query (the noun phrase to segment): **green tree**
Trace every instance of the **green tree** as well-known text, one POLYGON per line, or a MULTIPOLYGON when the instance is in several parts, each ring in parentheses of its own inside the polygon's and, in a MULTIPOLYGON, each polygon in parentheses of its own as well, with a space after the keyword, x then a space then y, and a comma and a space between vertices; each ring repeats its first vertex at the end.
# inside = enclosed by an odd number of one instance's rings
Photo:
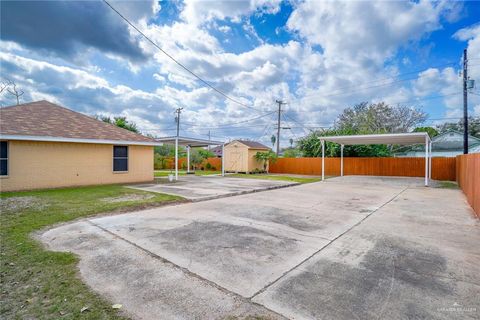
POLYGON ((274 147, 276 142, 276 136, 274 135, 272 135, 271 138, 272 147, 274 147))
POLYGON ((427 114, 417 109, 406 106, 390 106, 384 102, 374 103, 362 102, 350 108, 346 108, 339 116, 336 122, 336 129, 350 131, 356 134, 383 133, 397 133, 408 132, 426 120, 427 114))
POLYGON ((118 127, 137 133, 139 133, 139 129, 138 129, 136 124, 127 120, 126 117, 114 117, 113 120, 110 117, 106 116, 100 116, 96 118, 99 118, 101 121, 112 124, 118 127))
MULTIPOLYGON (((297 143, 304 156, 309 157, 317 157, 321 156, 321 144, 319 136, 342 135, 352 135, 382 133, 396 133, 409 132, 414 128, 426 120, 427 114, 417 109, 406 106, 390 106, 384 102, 374 103, 363 102, 344 110, 337 119, 335 128, 323 131, 316 131, 301 139, 297 143)), ((391 156, 393 146, 381 145, 360 145, 348 146, 344 146, 344 155, 351 157, 380 157, 391 156)), ((333 143, 325 142, 325 156, 334 157, 340 156, 340 145, 333 143)))
POLYGON ((295 158, 300 157, 302 156, 302 152, 299 149, 295 148, 289 148, 284 150, 283 155, 286 158, 295 158))
MULTIPOLYGON (((305 137, 301 138, 298 142, 299 149, 305 157, 321 157, 321 142, 319 138, 321 136, 346 135, 352 135, 351 131, 347 130, 326 130, 321 132, 314 132, 305 137)), ((386 157, 391 156, 391 149, 386 145, 346 145, 344 148, 344 156, 349 157, 386 157)), ((330 157, 339 157, 341 152, 339 144, 329 142, 325 142, 325 156, 330 157)))
POLYGON ((154 156, 154 169, 157 170, 167 169, 167 160, 168 158, 159 154, 155 153, 154 156))
POLYGON ((205 149, 199 148, 197 149, 192 149, 190 155, 190 161, 193 166, 194 170, 196 170, 204 161, 210 157, 214 157, 214 153, 210 151, 205 149))
POLYGON ((205 160, 211 157, 215 157, 215 154, 209 150, 205 149, 198 149, 198 151, 200 154, 205 160))
POLYGON ((194 170, 196 170, 198 166, 200 166, 204 160, 204 158, 198 150, 194 149, 192 149, 190 153, 190 162, 194 170))
POLYGON ((436 128, 430 127, 418 127, 414 129, 413 132, 427 132, 429 134, 430 138, 432 138, 438 135, 439 133, 436 128))
POLYGON ((254 157, 255 157, 256 160, 260 162, 263 162, 263 165, 264 171, 267 171, 267 166, 269 162, 273 163, 277 160, 277 156, 276 155, 273 151, 269 150, 265 152, 257 152, 254 157))

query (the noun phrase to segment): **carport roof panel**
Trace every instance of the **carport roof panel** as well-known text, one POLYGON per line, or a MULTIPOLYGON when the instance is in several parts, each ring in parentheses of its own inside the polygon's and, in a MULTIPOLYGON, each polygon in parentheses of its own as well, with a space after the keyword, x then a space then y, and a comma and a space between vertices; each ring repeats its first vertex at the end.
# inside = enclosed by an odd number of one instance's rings
MULTIPOLYGON (((211 140, 192 138, 179 136, 178 139, 178 144, 183 146, 200 147, 212 145, 220 145, 224 144, 224 142, 211 140)), ((161 142, 165 144, 175 144, 176 136, 169 136, 171 137, 167 137, 157 138, 156 141, 161 142)))
POLYGON ((424 144, 426 139, 431 140, 426 132, 416 132, 414 133, 384 134, 357 135, 339 136, 324 136, 318 138, 321 140, 347 145, 374 144, 394 144, 403 145, 420 144, 424 144))

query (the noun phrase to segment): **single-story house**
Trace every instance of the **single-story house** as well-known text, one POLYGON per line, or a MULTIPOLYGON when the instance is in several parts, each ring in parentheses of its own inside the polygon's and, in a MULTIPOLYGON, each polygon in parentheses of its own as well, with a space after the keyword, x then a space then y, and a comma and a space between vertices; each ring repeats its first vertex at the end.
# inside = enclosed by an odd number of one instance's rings
POLYGON ((270 150, 270 148, 258 142, 245 140, 235 140, 225 145, 224 150, 224 156, 225 172, 250 173, 257 171, 261 171, 264 169, 263 162, 255 159, 255 154, 258 152, 265 152, 270 150))
POLYGON ((153 163, 153 145, 160 145, 154 139, 135 133, 43 100, 35 102, 0 108, 0 140, 1 144, 0 173, 0 191, 8 191, 88 185, 143 182, 154 180, 153 163))
MULTIPOLYGON (((454 130, 450 130, 432 138, 432 157, 454 157, 463 154, 463 133, 454 130)), ((425 145, 416 145, 411 147, 406 148, 395 153, 396 157, 425 157, 425 145)), ((476 153, 480 151, 480 139, 476 137, 469 135, 468 141, 469 147, 469 153, 476 153)))

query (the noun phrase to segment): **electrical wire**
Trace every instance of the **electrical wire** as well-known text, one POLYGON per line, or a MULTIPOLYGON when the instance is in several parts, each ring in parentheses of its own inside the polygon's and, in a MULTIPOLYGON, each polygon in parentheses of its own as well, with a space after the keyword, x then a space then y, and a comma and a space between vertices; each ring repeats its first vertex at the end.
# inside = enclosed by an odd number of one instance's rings
POLYGON ((274 113, 276 113, 276 111, 273 111, 266 113, 257 117, 252 118, 241 121, 223 124, 221 124, 217 126, 212 126, 208 127, 208 126, 196 125, 190 126, 193 127, 201 127, 205 129, 214 129, 218 128, 231 127, 237 124, 240 124, 256 120, 260 119, 274 113))
POLYGON ((202 78, 183 64, 176 59, 170 54, 163 49, 152 40, 144 33, 139 29, 131 22, 116 9, 106 0, 102 1, 109 7, 129 25, 141 35, 149 42, 155 47, 159 50, 170 59, 205 85, 224 97, 229 100, 239 105, 256 111, 261 113, 261 111, 246 104, 241 102, 236 99, 231 97, 211 84, 207 81, 202 78))
MULTIPOLYGON (((299 139, 295 134, 293 131, 293 126, 288 126, 290 127, 290 131, 291 135, 294 135, 292 136, 296 139, 294 140, 299 140, 299 139)), ((288 123, 289 122, 286 117, 284 112, 282 115, 284 120, 288 123)))
POLYGON ((373 83, 392 79, 396 79, 402 76, 429 70, 429 69, 436 68, 443 66, 452 65, 457 64, 453 62, 449 62, 451 63, 446 63, 441 65, 433 66, 428 68, 422 69, 400 74, 396 76, 379 79, 365 82, 361 85, 355 85, 347 86, 335 89, 333 93, 326 95, 319 96, 314 94, 315 95, 308 95, 301 98, 294 99, 295 101, 306 100, 314 98, 318 99, 319 98, 334 96, 342 95, 346 93, 340 92, 346 89, 357 88, 359 89, 352 91, 347 92, 349 93, 353 93, 367 89, 377 88, 403 82, 415 80, 421 78, 421 76, 417 76, 409 78, 393 81, 386 83, 370 86, 364 87, 365 84, 373 83))

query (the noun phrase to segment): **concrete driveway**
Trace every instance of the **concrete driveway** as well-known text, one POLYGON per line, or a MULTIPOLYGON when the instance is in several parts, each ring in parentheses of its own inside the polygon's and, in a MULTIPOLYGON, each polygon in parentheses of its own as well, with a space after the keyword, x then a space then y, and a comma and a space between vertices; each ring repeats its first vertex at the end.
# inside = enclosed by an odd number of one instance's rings
POLYGON ((215 175, 205 176, 185 175, 187 176, 179 176, 179 181, 170 182, 166 177, 156 178, 157 183, 134 185, 129 187, 140 190, 170 194, 180 196, 188 199, 192 201, 201 201, 223 197, 276 189, 294 185, 298 185, 298 183, 286 181, 279 181, 243 178, 229 177, 223 177, 215 175))
POLYGON ((480 222, 476 220, 461 191, 420 187, 421 180, 413 179, 346 177, 270 191, 111 216, 94 218, 59 227, 45 232, 40 239, 53 250, 72 251, 80 256, 80 273, 85 283, 115 303, 121 303, 131 316, 138 319, 219 319, 255 315, 271 319, 478 319, 480 315, 480 272, 480 222))

